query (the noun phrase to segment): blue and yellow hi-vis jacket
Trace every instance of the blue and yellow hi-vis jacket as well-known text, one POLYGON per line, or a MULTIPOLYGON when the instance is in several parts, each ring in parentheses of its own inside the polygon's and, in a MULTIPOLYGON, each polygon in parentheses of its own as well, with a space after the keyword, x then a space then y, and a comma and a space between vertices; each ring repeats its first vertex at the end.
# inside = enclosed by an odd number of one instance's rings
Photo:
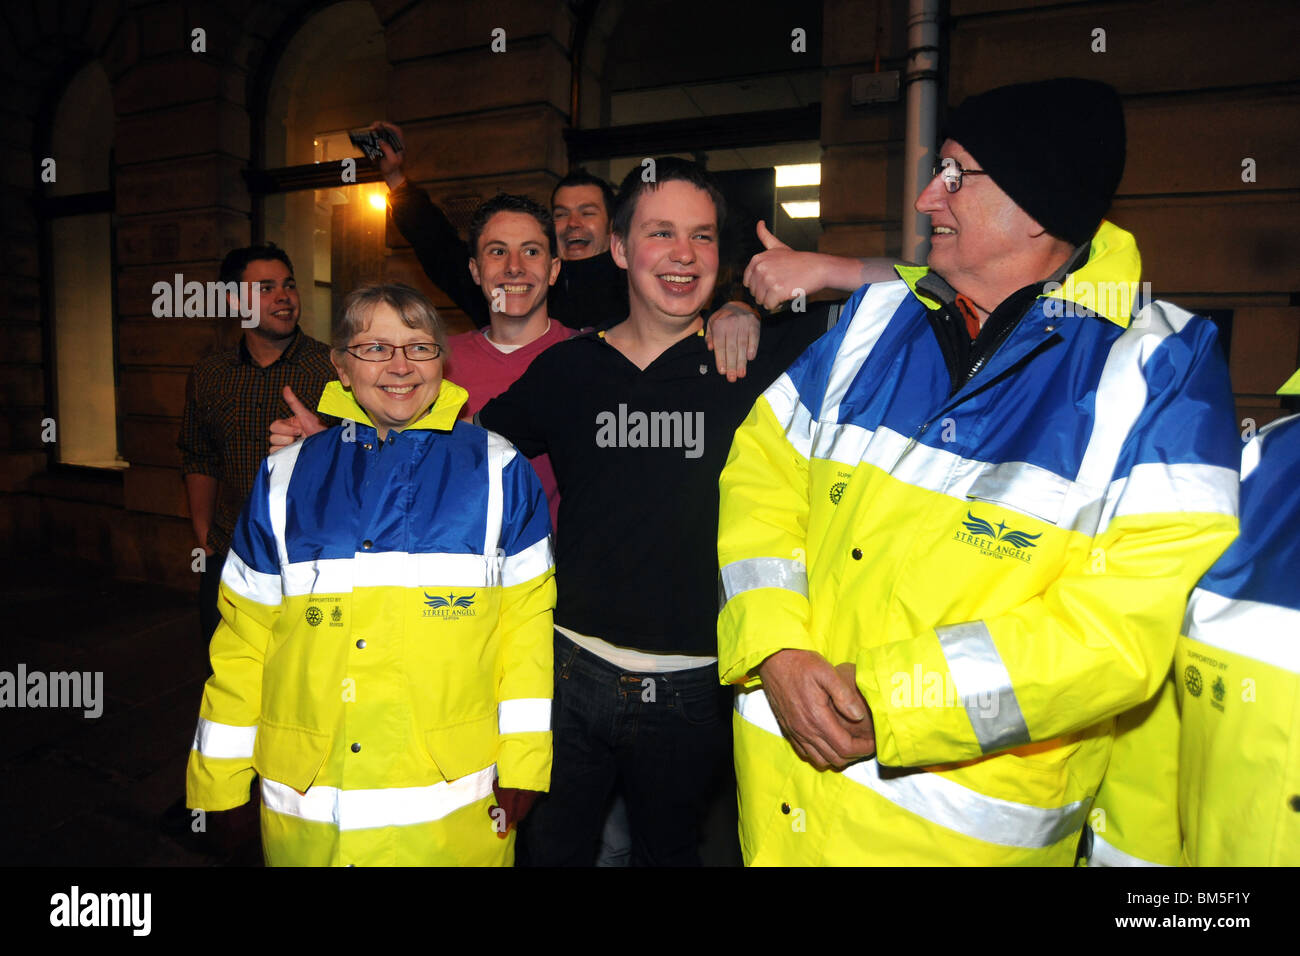
POLYGON ((468 393, 447 380, 427 415, 381 442, 363 410, 337 381, 328 385, 319 409, 345 422, 267 457, 239 522, 222 576, 220 603, 223 619, 211 642, 213 674, 206 686, 188 772, 188 806, 216 811, 244 804, 255 772, 261 776, 263 850, 272 864, 506 864, 512 858, 514 838, 498 839, 503 821, 493 817, 492 779, 509 788, 547 790, 551 768, 552 614, 555 596, 549 518, 544 494, 530 464, 499 436, 455 418, 468 393))
POLYGON ((1146 706, 1121 718, 1124 725, 1093 810, 1090 866, 1190 865, 1300 865, 1300 625, 1300 596, 1295 575, 1300 565, 1300 415, 1267 425, 1246 445, 1241 454, 1241 535, 1198 583, 1190 597, 1170 681, 1159 697, 1160 707, 1146 706))
POLYGON ((1039 298, 984 367, 955 393, 923 299, 911 284, 924 270, 899 270, 906 280, 865 286, 845 306, 851 316, 819 340, 761 397, 736 436, 721 482, 719 553, 725 603, 719 616, 719 666, 723 681, 739 683, 735 732, 742 847, 750 864, 1069 864, 1109 754, 1114 717, 1153 696, 1168 673, 1189 589, 1237 534, 1237 442, 1228 377, 1211 322, 1159 301, 1121 312, 1104 283, 1131 289, 1140 277, 1140 260, 1131 235, 1104 222, 1092 240, 1088 261, 1067 279, 1061 296, 1039 298), (753 669, 784 647, 816 651, 832 663, 855 662, 858 686, 873 712, 878 753, 839 772, 818 771, 799 759, 782 736, 753 669))
POLYGON ((1263 428, 1242 452, 1241 535, 1192 592, 1174 666, 1182 721, 1179 771, 1179 805, 1184 841, 1184 862, 1200 866, 1276 865, 1300 867, 1300 586, 1300 416, 1292 416, 1263 428))

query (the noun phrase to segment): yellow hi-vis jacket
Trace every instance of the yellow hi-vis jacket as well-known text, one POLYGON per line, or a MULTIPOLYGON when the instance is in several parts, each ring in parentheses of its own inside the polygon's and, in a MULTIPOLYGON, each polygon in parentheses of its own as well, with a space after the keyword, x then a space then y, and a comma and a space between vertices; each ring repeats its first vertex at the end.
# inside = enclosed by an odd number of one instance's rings
POLYGON ((212 676, 207 683, 188 769, 188 806, 217 812, 246 802, 254 772, 261 776, 263 848, 269 864, 449 864, 508 865, 513 859, 513 834, 500 840, 501 811, 495 808, 491 785, 540 791, 548 789, 551 766, 552 612, 555 597, 548 508, 530 463, 500 436, 456 419, 468 393, 444 379, 436 403, 424 417, 381 442, 363 410, 337 381, 328 385, 319 409, 345 422, 267 457, 237 527, 220 587, 221 622, 211 642, 212 676))
POLYGON ((1300 865, 1300 593, 1296 586, 1296 569, 1300 567, 1300 415, 1271 423, 1248 443, 1241 453, 1241 535, 1201 580, 1190 597, 1167 696, 1179 706, 1162 719, 1136 722, 1129 747, 1115 750, 1093 810, 1090 865, 1190 864, 1199 866, 1300 865))
POLYGON ((928 311, 939 304, 914 290, 922 269, 899 269, 906 280, 865 286, 844 307, 853 316, 820 339, 762 396, 738 432, 721 479, 719 554, 725 603, 719 616, 719 666, 723 681, 739 683, 735 735, 742 847, 749 864, 1069 864, 1110 752, 1113 718, 1156 694, 1169 669, 1189 588, 1236 535, 1236 435, 1230 386, 1211 323, 1163 302, 1139 304, 1101 290, 1135 288, 1141 264, 1131 235, 1105 222, 1092 240, 1087 263, 1066 278, 1063 290, 1039 297, 988 363, 955 392, 928 311), (832 663, 855 662, 858 686, 873 712, 878 754, 840 772, 818 771, 798 758, 779 730, 753 669, 785 647, 816 651, 832 663))
POLYGON ((1116 718, 1114 747, 1087 823, 1092 831, 1084 845, 1088 866, 1175 866, 1181 861, 1182 843, 1177 806, 1179 770, 1178 751, 1179 718, 1177 697, 1172 671, 1155 697, 1116 718))

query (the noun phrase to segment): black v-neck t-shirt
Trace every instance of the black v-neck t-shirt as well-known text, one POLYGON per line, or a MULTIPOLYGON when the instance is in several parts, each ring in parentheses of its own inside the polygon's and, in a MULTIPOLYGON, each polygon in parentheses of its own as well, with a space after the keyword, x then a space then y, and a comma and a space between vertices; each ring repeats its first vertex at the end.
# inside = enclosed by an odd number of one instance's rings
POLYGON ((730 384, 718 371, 702 331, 674 343, 642 371, 599 333, 585 333, 542 352, 509 390, 482 408, 477 421, 507 438, 527 456, 549 453, 561 498, 556 546, 557 624, 620 646, 656 653, 716 656, 718 481, 737 429, 759 396, 826 328, 837 309, 815 305, 808 313, 764 321, 758 353, 744 378, 730 384))

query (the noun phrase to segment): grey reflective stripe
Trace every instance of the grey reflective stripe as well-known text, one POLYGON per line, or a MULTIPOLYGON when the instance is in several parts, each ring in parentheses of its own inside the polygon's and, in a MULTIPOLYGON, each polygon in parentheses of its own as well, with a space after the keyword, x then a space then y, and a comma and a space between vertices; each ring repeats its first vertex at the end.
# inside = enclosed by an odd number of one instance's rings
MULTIPOLYGON (((1159 343, 1185 324, 1189 314, 1167 316, 1160 303, 1152 303, 1138 313, 1128 328, 1112 344, 1096 385, 1093 414, 1093 429, 1075 477, 1076 492, 1088 497, 1104 495, 1111 483, 1120 453, 1138 418, 1147 406, 1149 391, 1144 372, 1145 365, 1159 343)), ((1110 518, 1110 513, 1104 513, 1098 530, 1104 530, 1110 518)), ((1170 306, 1175 313, 1182 311, 1170 306)))
POLYGON ((1259 465, 1262 453, 1262 440, 1259 433, 1243 447, 1240 466, 1240 480, 1243 484, 1259 465))
POLYGON ((1197 586, 1189 597, 1183 630, 1187 638, 1300 675, 1300 642, 1293 638, 1300 633, 1300 610, 1262 602, 1230 598, 1197 586))
POLYGON ((809 410, 803 405, 792 381, 784 372, 763 394, 777 422, 785 432, 787 439, 797 452, 805 459, 811 457, 811 436, 813 429, 813 421, 809 410))
POLYGON ((854 314, 834 357, 828 378, 819 417, 821 421, 836 422, 840 419, 839 405, 903 301, 909 297, 910 291, 904 282, 899 281, 871 284, 854 314))
POLYGON ((286 535, 287 515, 287 491, 303 442, 299 441, 268 456, 266 460, 269 481, 267 485, 269 518, 281 569, 289 564, 286 535))
POLYGON ((1135 514, 1145 514, 1178 511, 1237 515, 1240 479, 1236 469, 1198 463, 1144 463, 1133 466, 1127 476, 1113 482, 1107 497, 1107 508, 1101 515, 1106 525, 1115 518, 1135 514))
POLYGON ((977 621, 935 628, 957 692, 963 703, 982 751, 986 754, 1029 743, 1031 738, 1012 686, 1010 677, 984 622, 977 621))
POLYGON ((205 757, 223 759, 252 759, 258 726, 241 726, 222 724, 200 717, 198 722, 191 750, 196 750, 205 757))
POLYGON ((452 781, 444 781, 428 786, 355 790, 343 790, 330 786, 311 786, 305 793, 296 791, 288 785, 262 777, 261 784, 263 806, 265 810, 314 822, 332 824, 345 831, 394 826, 406 826, 437 821, 492 794, 497 765, 493 765, 452 781))
POLYGON ((503 469, 514 457, 514 448, 506 439, 492 431, 487 432, 487 467, 488 489, 483 556, 488 586, 500 586, 505 553, 501 543, 503 519, 503 469))
POLYGON ((966 497, 1000 504, 1056 525, 1060 520, 1071 485, 1069 480, 1046 469, 1024 462, 1005 462, 984 467, 966 491, 966 497))
POLYGON ((1092 838, 1092 850, 1088 858, 1088 867, 1162 867, 1167 865, 1148 860, 1126 853, 1106 841, 1094 831, 1092 838))
MULTIPOLYGON (((890 771, 890 776, 882 778, 878 762, 873 759, 857 762, 841 772, 843 776, 869 789, 895 805, 932 823, 984 842, 1028 849, 1043 849, 1077 835, 1085 824, 1091 800, 1085 800, 1054 808, 1041 808, 984 795, 939 774, 923 770, 909 771, 890 771)), ((762 689, 737 693, 735 706, 743 720, 770 733, 781 734, 762 689)))
POLYGON ((806 568, 802 561, 791 559, 761 557, 734 562, 721 569, 721 576, 723 604, 728 600, 745 591, 762 588, 778 588, 792 591, 808 598, 808 588, 806 568))

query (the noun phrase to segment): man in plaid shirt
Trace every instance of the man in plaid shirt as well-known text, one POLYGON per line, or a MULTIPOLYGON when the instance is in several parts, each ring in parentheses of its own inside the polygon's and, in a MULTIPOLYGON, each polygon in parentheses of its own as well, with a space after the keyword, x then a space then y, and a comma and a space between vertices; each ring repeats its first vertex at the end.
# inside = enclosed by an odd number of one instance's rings
POLYGON ((219 281, 257 283, 260 308, 257 325, 247 329, 235 348, 200 359, 191 372, 179 441, 188 501, 196 541, 208 556, 200 587, 200 618, 205 663, 208 645, 220 617, 217 605, 218 586, 233 530, 266 452, 266 435, 271 422, 291 414, 283 396, 286 386, 314 409, 326 383, 335 377, 328 346, 307 336, 299 327, 300 301, 288 254, 270 242, 231 251, 222 262, 219 281))

